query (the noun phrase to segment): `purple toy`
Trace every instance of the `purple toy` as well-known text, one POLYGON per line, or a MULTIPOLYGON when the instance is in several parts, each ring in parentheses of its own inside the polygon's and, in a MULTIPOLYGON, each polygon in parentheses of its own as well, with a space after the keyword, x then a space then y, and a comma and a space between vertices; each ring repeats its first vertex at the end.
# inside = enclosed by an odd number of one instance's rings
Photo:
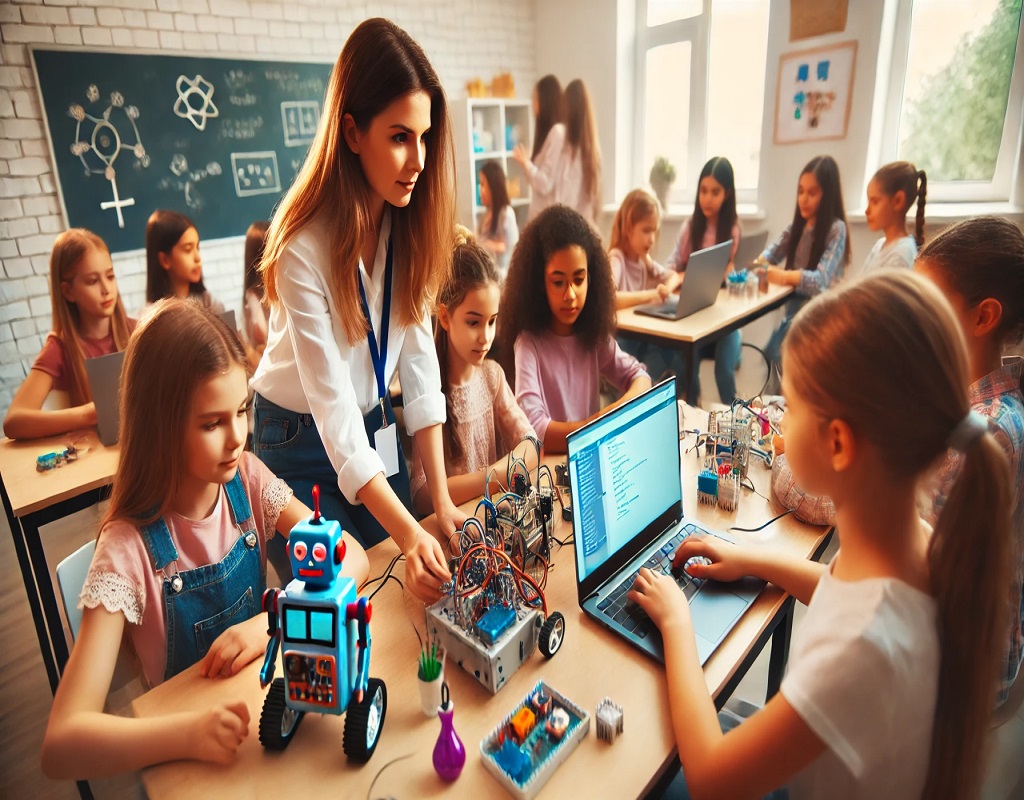
POLYGON ((466 758, 466 752, 463 744, 454 729, 453 724, 454 705, 449 698, 449 692, 446 682, 442 686, 442 704, 437 711, 441 722, 441 730, 433 751, 433 763, 435 770, 444 781, 451 782, 458 778, 464 766, 466 758))

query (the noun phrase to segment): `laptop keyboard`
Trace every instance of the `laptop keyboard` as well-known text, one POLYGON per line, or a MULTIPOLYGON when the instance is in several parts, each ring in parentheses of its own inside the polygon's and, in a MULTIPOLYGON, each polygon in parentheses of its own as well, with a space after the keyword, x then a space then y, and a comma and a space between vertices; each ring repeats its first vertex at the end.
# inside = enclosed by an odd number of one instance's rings
MULTIPOLYGON (((598 604, 597 608, 627 630, 632 632, 640 638, 645 638, 657 628, 644 610, 627 596, 638 574, 637 570, 620 582, 612 592, 598 604)), ((703 583, 701 579, 693 578, 681 570, 677 577, 671 571, 673 554, 683 540, 691 534, 702 531, 694 524, 687 524, 647 560, 642 566, 654 571, 673 578, 682 589, 688 600, 691 600, 703 583)))

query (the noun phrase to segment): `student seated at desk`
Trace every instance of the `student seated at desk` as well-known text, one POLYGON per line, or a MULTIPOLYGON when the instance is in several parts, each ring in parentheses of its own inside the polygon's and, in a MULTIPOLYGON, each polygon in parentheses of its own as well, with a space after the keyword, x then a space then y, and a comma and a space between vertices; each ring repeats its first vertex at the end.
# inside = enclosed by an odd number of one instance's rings
POLYGON ((502 350, 507 353, 514 348, 516 398, 548 453, 566 452, 566 435, 601 413, 650 388, 651 380, 640 361, 622 351, 615 341, 615 290, 608 259, 598 236, 582 215, 566 206, 550 206, 526 226, 512 260, 501 301, 502 350), (599 385, 603 376, 624 395, 602 410, 599 385))
MULTIPOLYGON (((463 229, 457 234, 450 276, 439 295, 435 339, 442 389, 446 398, 447 418, 442 430, 444 458, 449 493, 454 503, 463 503, 483 495, 488 473, 494 469, 500 485, 506 487, 506 454, 526 437, 535 437, 534 430, 518 405, 498 363, 486 358, 494 339, 500 297, 499 274, 492 256, 463 229)), ((433 508, 420 452, 414 449, 410 484, 415 510, 423 516, 431 513, 433 508)), ((535 449, 531 447, 524 455, 527 469, 537 468, 535 449)))
MULTIPOLYGON (((79 602, 84 608, 80 632, 53 703, 42 752, 43 771, 52 778, 88 779, 128 771, 169 760, 195 759, 227 763, 249 731, 249 716, 245 704, 225 697, 222 704, 201 712, 150 719, 130 719, 102 713, 123 634, 127 635, 149 684, 154 685, 201 661, 201 675, 211 678, 233 674, 265 652, 268 631, 260 610, 266 571, 265 544, 277 531, 286 536, 295 524, 311 515, 308 508, 251 453, 245 452, 247 391, 244 355, 237 338, 219 318, 198 304, 169 298, 160 302, 142 323, 127 349, 122 390, 121 453, 110 505, 79 602)), ((365 551, 349 536, 342 572, 361 582, 369 572, 365 551)))
POLYGON ((151 214, 147 223, 145 239, 146 243, 147 275, 146 298, 147 304, 152 304, 163 298, 172 296, 191 299, 219 314, 225 312, 225 307, 207 290, 203 281, 199 234, 195 225, 187 216, 175 211, 158 209, 151 214))
POLYGON ((779 692, 747 720, 723 735, 697 656, 689 604, 677 584, 643 567, 629 596, 648 612, 663 634, 672 724, 686 780, 693 797, 758 797, 787 784, 790 798, 972 798, 980 781, 992 697, 1005 644, 1006 591, 1010 568, 1010 489, 1006 459, 983 417, 971 410, 966 389, 968 362, 953 310, 934 285, 907 271, 875 275, 814 299, 794 320, 783 349, 787 450, 796 477, 808 490, 834 498, 841 549, 829 566, 776 554, 767 546, 744 546, 691 537, 673 555, 678 568, 699 556, 711 562, 687 566, 693 576, 728 581, 751 574, 772 582, 809 606, 779 692), (964 465, 931 537, 916 510, 918 483, 948 447, 960 452, 964 465))
POLYGON ((795 295, 787 302, 783 320, 772 333, 765 348, 765 354, 773 370, 780 362, 781 347, 794 316, 809 299, 837 284, 851 258, 838 165, 831 156, 819 156, 812 159, 801 172, 798 183, 798 196, 793 219, 777 240, 768 246, 758 259, 769 283, 795 287, 795 295), (784 267, 776 266, 784 261, 784 267))
POLYGON ((116 278, 108 248, 100 237, 82 227, 62 232, 55 240, 50 259, 50 282, 53 328, 27 377, 13 399, 4 422, 4 433, 12 439, 29 439, 56 435, 95 425, 97 418, 85 368, 85 359, 119 352, 126 347, 136 321, 127 318, 118 290, 116 278), (44 403, 51 390, 68 393, 69 408, 44 410, 44 403))

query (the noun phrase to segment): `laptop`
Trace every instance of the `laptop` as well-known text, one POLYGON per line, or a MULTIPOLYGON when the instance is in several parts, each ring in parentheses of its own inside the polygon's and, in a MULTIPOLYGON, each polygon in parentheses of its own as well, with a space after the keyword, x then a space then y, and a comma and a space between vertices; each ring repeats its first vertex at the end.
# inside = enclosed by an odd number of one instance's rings
POLYGON ((755 259, 763 253, 768 240, 768 231, 766 229, 747 237, 742 237, 733 261, 735 271, 741 271, 753 268, 755 259))
POLYGON ((568 462, 571 502, 574 512, 574 540, 578 601, 583 612, 656 659, 664 661, 661 634, 646 613, 626 596, 641 566, 659 571, 679 583, 690 602, 699 658, 703 665, 756 598, 765 583, 753 578, 729 584, 691 578, 680 570, 678 578, 671 573, 672 554, 687 535, 713 535, 732 542, 726 534, 709 530, 683 515, 675 378, 670 378, 630 401, 568 435, 568 462))
POLYGON ((117 443, 119 438, 119 394, 120 380, 125 351, 120 351, 115 353, 85 360, 85 367, 97 416, 98 437, 104 446, 111 446, 117 443))
POLYGON ((672 320, 679 320, 714 304, 726 272, 732 247, 732 238, 721 243, 691 254, 686 271, 686 277, 679 295, 661 304, 642 305, 635 308, 636 313, 672 320))

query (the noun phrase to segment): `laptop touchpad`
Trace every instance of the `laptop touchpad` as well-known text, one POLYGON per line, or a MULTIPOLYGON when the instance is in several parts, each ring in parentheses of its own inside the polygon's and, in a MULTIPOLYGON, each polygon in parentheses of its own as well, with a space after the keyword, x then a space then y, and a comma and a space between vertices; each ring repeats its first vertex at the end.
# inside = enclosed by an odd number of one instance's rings
POLYGON ((715 587, 712 591, 710 586, 705 586, 693 599, 690 605, 694 629, 696 634, 707 639, 716 645, 749 605, 749 601, 736 595, 721 587, 715 587))

